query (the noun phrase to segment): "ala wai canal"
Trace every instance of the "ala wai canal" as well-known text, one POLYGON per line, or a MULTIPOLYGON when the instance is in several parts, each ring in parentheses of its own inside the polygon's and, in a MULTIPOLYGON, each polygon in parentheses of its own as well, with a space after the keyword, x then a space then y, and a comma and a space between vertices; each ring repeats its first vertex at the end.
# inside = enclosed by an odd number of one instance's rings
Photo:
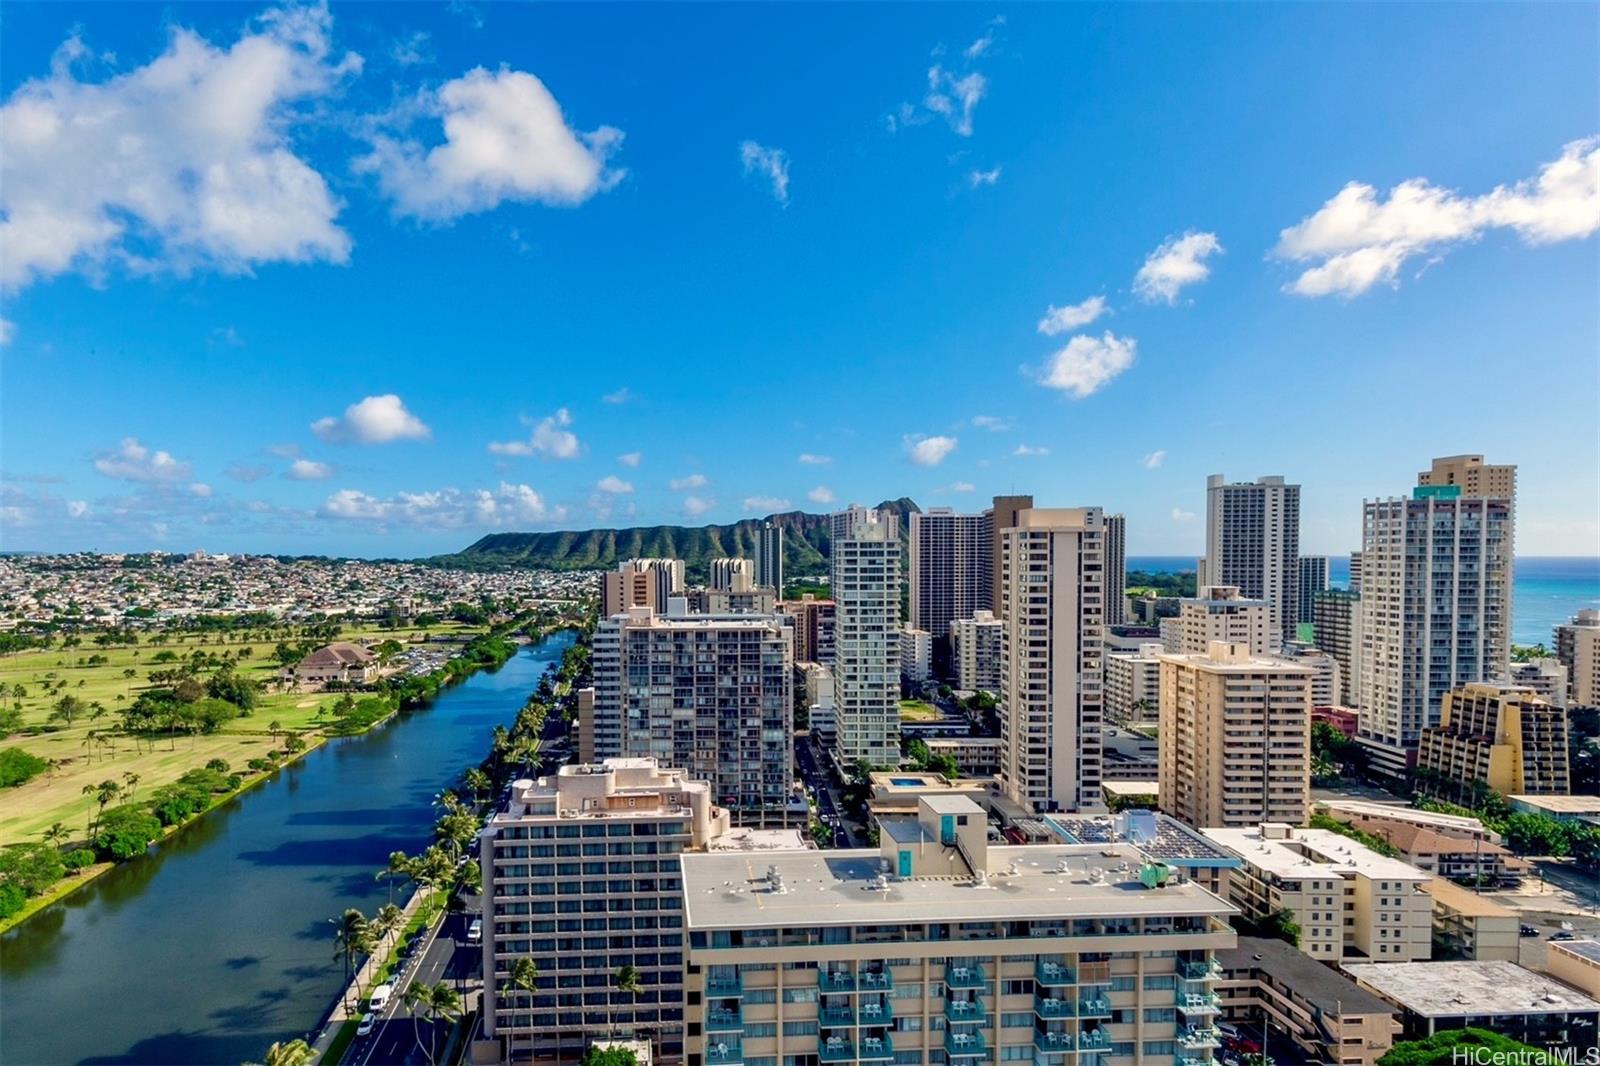
POLYGON ((125 864, 0 939, 0 1060, 11 1066, 42 1064, 232 1064, 260 1060, 268 1044, 309 1033, 343 985, 329 920, 353 905, 369 915, 388 899, 388 889, 374 875, 394 849, 414 853, 429 841, 436 795, 487 752, 495 724, 509 725, 547 667, 558 662, 574 635, 564 631, 522 650, 496 672, 479 672, 427 706, 402 713, 367 735, 335 740, 181 831, 145 859, 125 864))

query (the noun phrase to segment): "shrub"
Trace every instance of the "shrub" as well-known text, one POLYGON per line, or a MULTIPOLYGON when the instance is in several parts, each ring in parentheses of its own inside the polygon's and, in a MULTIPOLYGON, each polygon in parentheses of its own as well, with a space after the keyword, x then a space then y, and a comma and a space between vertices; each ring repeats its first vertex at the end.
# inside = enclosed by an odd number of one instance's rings
POLYGON ((65 876, 66 869, 61 857, 54 847, 44 844, 17 844, 0 849, 0 883, 15 885, 27 896, 35 896, 65 876))
POLYGON ((22 784, 46 770, 49 765, 47 761, 18 748, 0 749, 0 787, 14 787, 22 784))
POLYGON ((212 793, 224 793, 232 790, 234 786, 230 784, 231 778, 221 771, 209 767, 187 771, 179 778, 177 783, 212 793))
POLYGON ((224 774, 228 773, 230 769, 230 765, 227 760, 220 758, 214 758, 205 763, 205 769, 212 770, 224 774))
POLYGON ((260 772, 264 772, 273 769, 276 764, 271 760, 266 758, 256 757, 248 760, 247 764, 247 768, 253 771, 260 772))
POLYGON ((68 872, 76 872, 94 864, 95 860, 94 852, 87 848, 78 848, 67 852, 63 857, 63 862, 68 872))
POLYGON ((0 919, 6 919, 22 910, 26 903, 26 897, 20 888, 13 884, 3 883, 0 887, 0 919))
POLYGON ((126 804, 108 809, 101 815, 92 843, 100 856, 120 861, 143 853, 161 833, 161 822, 142 805, 126 804))
POLYGON ((174 783, 157 788, 150 796, 150 809, 162 825, 171 826, 204 809, 209 803, 211 793, 206 789, 181 783, 174 783))

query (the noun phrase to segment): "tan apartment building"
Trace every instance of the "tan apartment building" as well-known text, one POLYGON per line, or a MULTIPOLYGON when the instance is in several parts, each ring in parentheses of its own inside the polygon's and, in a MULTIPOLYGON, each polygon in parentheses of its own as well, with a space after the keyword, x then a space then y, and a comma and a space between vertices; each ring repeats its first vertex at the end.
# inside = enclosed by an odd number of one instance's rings
POLYGON ((1592 939, 1582 939, 1564 942, 1552 942, 1546 945, 1545 968, 1550 975, 1583 992, 1591 997, 1600 998, 1600 942, 1592 939))
POLYGON ((1227 904, 1191 882, 1159 881, 1167 871, 1130 845, 989 845, 982 809, 964 797, 922 797, 916 817, 880 821, 881 847, 846 851, 693 855, 683 857, 687 933, 687 1023, 702 1034, 689 1040, 688 1053, 708 1066, 778 1063, 978 1064, 1023 1061, 1049 1066, 1209 1063, 1218 1045, 1215 951, 1234 945, 1227 904))
POLYGON ((1468 787, 1480 780, 1502 795, 1537 794, 1565 795, 1570 793, 1567 710, 1549 704, 1529 690, 1498 683, 1471 683, 1445 693, 1441 707, 1439 725, 1422 730, 1418 751, 1418 769, 1436 774, 1441 781, 1468 787))
POLYGON ((1229 899, 1251 918, 1259 919, 1283 908, 1292 913, 1301 930, 1300 950, 1321 962, 1334 963, 1361 956, 1381 963, 1430 959, 1431 953, 1432 900, 1420 887, 1432 877, 1399 860, 1383 856, 1349 838, 1330 831, 1269 823, 1253 828, 1205 828, 1202 835, 1242 858, 1242 867, 1229 873, 1229 899))
POLYGON ((681 560, 663 559, 634 559, 621 562, 615 570, 602 574, 600 618, 604 619, 635 607, 648 607, 653 610, 665 611, 669 597, 682 594, 684 589, 684 564, 681 560))
POLYGON ((1002 631, 1003 624, 990 610, 978 610, 969 618, 956 619, 950 623, 951 653, 957 689, 965 691, 985 691, 996 694, 1000 688, 1002 631))
POLYGON ((1432 900, 1433 933, 1440 958, 1518 961, 1520 953, 1520 921, 1517 913, 1495 901, 1445 879, 1435 878, 1421 886, 1432 900))
POLYGON ((1421 486, 1458 485, 1464 496, 1489 497, 1515 499, 1517 467, 1513 464, 1485 464, 1482 455, 1468 455, 1434 458, 1430 470, 1418 473, 1417 485, 1421 486))
POLYGON ((1272 605, 1264 599, 1250 599, 1243 596, 1239 588, 1232 586, 1206 586, 1200 588, 1197 597, 1180 599, 1178 616, 1179 652, 1186 654, 1204 654, 1212 641, 1246 644, 1253 655, 1268 655, 1281 646, 1281 634, 1275 622, 1272 605))
POLYGON ((948 755, 954 758, 965 776, 991 777, 998 773, 1001 761, 1002 747, 998 737, 928 737, 924 741, 931 755, 948 755))
POLYGON ((1282 660, 1257 658, 1246 644, 1212 641, 1205 654, 1160 655, 1158 759, 1161 810, 1193 826, 1250 827, 1269 821, 1303 825, 1309 815, 1311 680, 1314 670, 1282 660))
POLYGON ((779 602, 775 610, 791 619, 794 632, 794 652, 796 662, 812 662, 831 667, 835 652, 836 606, 833 600, 816 598, 808 592, 796 600, 787 600, 779 602))
POLYGON ((1105 709, 1107 720, 1115 724, 1133 726, 1156 724, 1159 695, 1159 658, 1165 649, 1161 643, 1145 643, 1135 651, 1109 652, 1105 657, 1105 709))
POLYGON ((1600 707, 1600 609, 1582 609, 1567 623, 1556 626, 1553 634, 1557 657, 1568 669, 1570 707, 1600 707))

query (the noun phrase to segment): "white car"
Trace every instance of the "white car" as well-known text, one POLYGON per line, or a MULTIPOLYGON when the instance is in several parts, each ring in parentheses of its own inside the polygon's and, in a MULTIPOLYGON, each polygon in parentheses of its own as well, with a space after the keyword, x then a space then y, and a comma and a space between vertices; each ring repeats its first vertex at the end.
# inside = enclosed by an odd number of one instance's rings
POLYGON ((390 1000, 393 993, 393 984, 386 983, 373 988, 369 1000, 369 1010, 374 1013, 381 1012, 390 1000))
POLYGON ((371 1011, 362 1016, 356 1032, 357 1036, 365 1036, 371 1033, 375 1025, 375 1016, 371 1011))
POLYGON ((467 933, 467 940, 471 943, 480 943, 482 939, 482 922, 481 918, 475 918, 472 922, 467 933))

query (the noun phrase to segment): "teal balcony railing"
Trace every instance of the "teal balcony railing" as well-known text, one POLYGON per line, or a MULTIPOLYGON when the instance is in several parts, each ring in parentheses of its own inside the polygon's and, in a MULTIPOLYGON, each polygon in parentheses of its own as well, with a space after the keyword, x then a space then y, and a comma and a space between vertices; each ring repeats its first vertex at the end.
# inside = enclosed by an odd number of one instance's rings
POLYGON ((1055 1020, 1071 1018, 1075 1016, 1075 1005, 1071 1000, 1054 998, 1036 994, 1034 1008, 1034 1012, 1038 1017, 1048 1020, 1055 1020))
POLYGON ((738 975, 731 976, 708 976, 706 980, 706 995, 708 999, 731 998, 738 998, 743 996, 743 986, 742 977, 738 975))
POLYGON ((742 1011, 738 1009, 709 1008, 705 1016, 705 1032, 714 1033, 742 1032, 743 1024, 742 1011))
POLYGON ((818 1053, 820 1061, 824 1063, 845 1062, 855 1062, 856 1054, 855 1047, 849 1039, 836 1035, 820 1036, 818 1042, 818 1053))
POLYGON ((967 1031, 947 1031, 944 1044, 946 1052, 950 1058, 979 1058, 986 1057, 988 1052, 987 1044, 980 1033, 967 1031))
POLYGON ((1063 987, 1072 985, 1076 983, 1076 975, 1073 967, 1052 961, 1038 960, 1035 966, 1035 982, 1042 987, 1063 987))
POLYGON ((847 971, 819 969, 818 974, 819 990, 824 993, 846 993, 854 991, 856 987, 856 978, 854 973, 847 971))
POLYGON ((892 1038, 886 1033, 881 1035, 864 1035, 859 1039, 857 1049, 857 1060, 861 1062, 891 1061, 895 1058, 892 1038))
POLYGON ((1063 1031, 1034 1031, 1034 1046, 1038 1051, 1049 1054, 1061 1054, 1075 1051, 1075 1041, 1072 1033, 1063 1031))
POLYGON ((819 1010, 818 1018, 820 1027, 853 1027, 856 1023, 855 1009, 847 1002, 823 1005, 819 1010))
POLYGON ((944 1011, 947 1020, 955 1024, 968 1023, 981 1023, 986 1019, 987 1015, 981 1000, 975 997, 971 999, 946 999, 944 1011))
POLYGON ((945 968, 945 982, 948 988, 957 989, 980 989, 986 987, 985 974, 980 964, 950 962, 945 968))
POLYGON ((736 1039, 712 1039, 707 1042, 705 1060, 708 1066, 742 1066, 743 1060, 742 1043, 736 1039))

